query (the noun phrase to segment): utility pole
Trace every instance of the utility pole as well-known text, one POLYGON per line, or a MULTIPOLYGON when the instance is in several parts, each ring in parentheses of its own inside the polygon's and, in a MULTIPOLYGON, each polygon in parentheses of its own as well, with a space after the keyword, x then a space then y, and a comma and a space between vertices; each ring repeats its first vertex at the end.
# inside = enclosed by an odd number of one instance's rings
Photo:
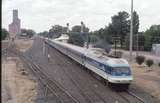
POLYGON ((89 47, 89 33, 87 33, 87 50, 89 47))
POLYGON ((139 43, 138 32, 136 36, 137 36, 136 40, 137 38, 136 42, 137 40, 137 45, 136 48, 137 46, 136 50, 137 48, 136 52, 136 56, 138 56, 139 47, 139 43))
POLYGON ((48 62, 50 58, 49 49, 49 32, 48 34, 48 47, 47 54, 48 62))
POLYGON ((116 52, 117 46, 116 42, 117 44, 116 36, 115 38, 115 58, 116 56, 116 52))
POLYGON ((43 39, 43 53, 45 56, 45 39, 43 39))
POLYGON ((67 34, 69 34, 69 23, 65 24, 67 25, 67 34))
POLYGON ((85 33, 84 32, 84 24, 81 20, 81 34, 85 33))
POLYGON ((83 22, 81 20, 81 35, 82 35, 86 42, 86 47, 88 50, 89 46, 89 33, 85 33, 84 30, 85 26, 83 22), (86 36, 84 38, 84 35, 88 35, 86 36))
POLYGON ((132 49, 133 43, 133 0, 131 0, 131 20, 130 33, 130 61, 132 61, 132 51, 133 47, 132 49))

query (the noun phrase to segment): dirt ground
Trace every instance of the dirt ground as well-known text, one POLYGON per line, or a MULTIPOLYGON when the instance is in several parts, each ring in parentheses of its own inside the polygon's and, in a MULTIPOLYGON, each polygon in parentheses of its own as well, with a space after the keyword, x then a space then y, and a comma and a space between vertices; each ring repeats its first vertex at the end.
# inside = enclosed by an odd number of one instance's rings
MULTIPOLYGON (((7 57, 5 60, 3 57, 2 66, 2 103, 34 103, 35 98, 36 100, 38 84, 33 77, 34 76, 29 75, 23 65, 21 61, 18 57, 7 57)), ((17 48, 18 49, 23 52, 30 48, 32 46, 33 40, 25 41, 27 40, 19 40, 15 41, 17 48)))
POLYGON ((16 40, 15 42, 17 49, 21 51, 22 52, 24 52, 29 49, 32 45, 33 44, 33 40, 29 40, 21 39, 20 40, 16 40))
POLYGON ((135 63, 133 64, 132 65, 132 69, 134 77, 134 83, 145 91, 149 93, 153 96, 158 98, 160 101, 160 67, 157 66, 159 65, 155 65, 150 68, 149 68, 144 64, 143 64, 140 66, 135 63))
POLYGON ((2 90, 6 93, 2 93, 2 97, 3 103, 34 103, 34 100, 37 94, 37 89, 36 91, 37 85, 37 84, 35 80, 29 76, 29 74, 24 70, 23 66, 18 58, 10 57, 8 57, 6 61, 3 61, 2 66, 2 86, 4 90, 2 90))

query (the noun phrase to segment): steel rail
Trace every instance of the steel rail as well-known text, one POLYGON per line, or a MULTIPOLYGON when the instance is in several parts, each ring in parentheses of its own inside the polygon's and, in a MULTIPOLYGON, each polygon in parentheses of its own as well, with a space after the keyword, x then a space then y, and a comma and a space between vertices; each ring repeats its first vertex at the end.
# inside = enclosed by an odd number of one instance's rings
POLYGON ((133 93, 127 90, 128 91, 120 92, 115 92, 129 103, 132 103, 134 101, 125 96, 126 95, 134 97, 134 98, 142 103, 147 103, 145 100, 133 93), (122 93, 126 93, 127 94, 122 94, 122 93))
MULTIPOLYGON (((63 71, 71 81, 77 88, 79 92, 85 99, 88 103, 92 103, 88 95, 86 97, 86 94, 84 94, 83 90, 82 90, 77 82, 76 83, 74 79, 73 81, 73 77, 72 79, 69 74, 67 74, 69 73, 65 71, 67 70, 62 69, 63 71)), ((60 60, 59 56, 55 55, 57 59, 58 57, 60 60)), ((65 64, 66 63, 62 60, 63 63, 61 64, 65 64)), ((59 52, 56 48, 55 50, 58 52, 59 52)), ((49 44, 47 45, 50 47, 51 47, 49 44)), ((49 59, 52 61, 52 58, 49 59)))
MULTIPOLYGON (((23 53, 19 52, 15 54, 19 55, 18 56, 22 57, 23 61, 25 59, 29 59, 26 61, 31 62, 26 64, 31 64, 35 66, 36 69, 34 69, 34 72, 38 70, 42 75, 46 77, 45 79, 47 79, 49 81, 55 83, 53 84, 57 86, 57 88, 59 88, 63 93, 64 91, 63 95, 65 93, 67 95, 76 103, 81 103, 76 99, 67 91, 58 84, 56 84, 58 83, 54 81, 47 77, 47 76, 44 72, 40 70, 40 67, 33 62, 34 61, 28 60, 30 59, 25 56, 21 54, 23 53)), ((60 97, 59 96, 55 94, 55 90, 54 92, 51 86, 49 86, 49 82, 47 86, 48 88, 48 89, 52 90, 52 93, 53 91, 56 96, 56 97, 60 97)), ((41 78, 40 75, 38 75, 41 80, 42 80, 42 76, 41 78)), ((64 103, 62 100, 61 103, 64 103)), ((33 67, 32 65, 32 69, 33 71, 33 67)), ((47 85, 45 83, 42 84, 47 85)), ((13 51, 12 52, 13 54, 13 51)), ((35 74, 36 74, 36 73, 35 72, 35 74)), ((61 100, 61 99, 60 98, 60 100, 61 100)))
MULTIPOLYGON (((58 88, 59 88, 64 92, 77 103, 81 103, 74 97, 66 90, 55 80, 52 79, 51 81, 51 79, 47 77, 47 81, 48 80, 55 83, 55 86, 56 84, 58 88)), ((32 61, 33 64, 38 68, 40 68, 40 66, 39 66, 32 61)), ((47 75, 47 73, 45 73, 39 69, 39 70, 43 75, 47 75)))
MULTIPOLYGON (((36 78, 37 76, 40 82, 41 80, 41 83, 51 91, 58 99, 58 101, 59 99, 61 103, 64 103, 59 97, 56 93, 57 92, 53 91, 54 90, 50 87, 48 82, 47 81, 43 81, 42 77, 36 73, 38 71, 32 68, 34 68, 31 64, 30 66, 32 70, 36 76, 36 78)), ((27 61, 26 62, 27 64, 27 61)), ((29 64, 30 64, 30 63, 29 62, 29 64)))
POLYGON ((127 92, 122 92, 118 93, 120 92, 116 92, 117 94, 127 102, 130 103, 132 103, 130 99, 125 96, 123 96, 125 95, 121 93, 125 93, 127 92))
MULTIPOLYGON (((126 91, 128 95, 129 94, 131 96, 132 96, 138 100, 139 101, 143 103, 148 103, 140 97, 133 93, 129 91, 126 91)), ((120 94, 119 95, 129 103, 132 103, 129 99, 124 96, 120 94)), ((75 82, 73 83, 77 85, 74 80, 70 77, 68 78, 70 78, 72 82, 75 82)), ((53 48, 50 44, 47 43, 49 47, 52 47, 53 48)), ((61 61, 65 62, 66 61, 61 60, 61 61)), ((60 51, 56 49, 58 52, 60 51)), ((61 51, 60 53, 62 54, 61 51)), ((66 72, 65 69, 64 71, 66 72)), ((66 74, 68 74, 67 72, 66 74)), ((55 49, 55 48, 54 47, 54 49, 55 49)), ((79 88, 79 87, 78 86, 78 88, 79 88)), ((95 92, 95 91, 94 90, 94 92, 95 92)))
MULTIPOLYGON (((19 56, 24 63, 28 65, 33 74, 35 74, 36 76, 37 78, 38 76, 38 79, 42 84, 43 85, 47 87, 54 95, 58 98, 57 94, 50 88, 51 87, 47 85, 49 84, 43 82, 41 81, 43 81, 41 76, 40 78, 40 75, 38 75, 37 76, 36 70, 32 69, 35 68, 29 63, 27 63, 29 62, 25 60, 23 56, 19 54, 12 50, 8 50, 8 51, 13 53, 19 56)), ((59 99, 61 103, 65 103, 61 100, 59 98, 58 101, 59 99)))
POLYGON ((128 94, 136 98, 143 103, 148 103, 146 101, 132 92, 130 91, 126 91, 128 94))
MULTIPOLYGON (((89 95, 83 93, 83 90, 79 87, 79 83, 76 83, 78 82, 74 80, 72 76, 71 78, 71 74, 70 76, 67 71, 64 69, 63 70, 64 72, 69 78, 73 83, 79 90, 79 91, 84 97, 87 101, 92 103, 90 99, 92 98, 89 98, 89 95)), ((104 103, 108 103, 108 102, 104 100, 106 99, 104 99, 92 88, 90 88, 94 94, 95 96, 96 94, 96 98, 97 97, 104 103)), ((68 57, 66 55, 60 52, 60 51, 53 47, 51 45, 47 43, 49 47, 53 48, 59 53, 66 57, 68 57)), ((55 55, 57 59, 58 58, 62 61, 60 62, 64 62, 61 64, 65 64, 69 61, 66 61, 58 56, 59 55, 55 55)), ((51 57, 50 60, 52 60, 51 57)), ((78 64, 79 63, 75 62, 76 63, 78 64)), ((69 57, 69 59, 70 59, 70 58, 69 57)), ((68 64, 67 63, 67 65, 68 65, 68 64)))

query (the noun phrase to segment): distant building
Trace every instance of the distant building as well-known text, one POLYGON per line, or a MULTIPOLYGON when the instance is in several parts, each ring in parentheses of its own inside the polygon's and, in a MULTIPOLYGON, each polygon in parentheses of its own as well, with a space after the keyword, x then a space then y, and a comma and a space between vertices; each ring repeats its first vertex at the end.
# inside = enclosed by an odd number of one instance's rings
POLYGON ((13 20, 11 24, 9 24, 9 33, 11 38, 13 38, 20 34, 21 32, 21 22, 19 18, 18 17, 18 10, 13 10, 13 20))
POLYGON ((160 44, 153 44, 152 47, 152 51, 155 55, 160 56, 160 44))

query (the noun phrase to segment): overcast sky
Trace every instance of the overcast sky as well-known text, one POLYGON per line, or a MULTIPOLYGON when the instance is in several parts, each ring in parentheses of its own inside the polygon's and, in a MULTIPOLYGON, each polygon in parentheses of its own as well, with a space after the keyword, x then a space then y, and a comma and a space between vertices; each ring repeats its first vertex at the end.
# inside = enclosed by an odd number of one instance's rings
MULTIPOLYGON (((18 9, 19 15, 20 20, 21 18, 21 27, 24 28, 28 28, 33 29, 37 32, 47 30, 52 26, 50 25, 61 24, 59 25, 65 26, 67 22, 70 24, 70 28, 75 25, 79 25, 82 20, 84 22, 86 26, 90 28, 90 31, 97 30, 100 28, 103 28, 111 22, 111 17, 119 11, 126 11, 130 14, 130 1, 132 0, 2 0, 2 27, 8 29, 8 23, 9 25, 12 21, 12 10, 14 9, 18 9)), ((138 13, 140 17, 140 31, 146 30, 148 28, 153 24, 160 24, 160 0, 134 0, 134 8, 138 13)))

